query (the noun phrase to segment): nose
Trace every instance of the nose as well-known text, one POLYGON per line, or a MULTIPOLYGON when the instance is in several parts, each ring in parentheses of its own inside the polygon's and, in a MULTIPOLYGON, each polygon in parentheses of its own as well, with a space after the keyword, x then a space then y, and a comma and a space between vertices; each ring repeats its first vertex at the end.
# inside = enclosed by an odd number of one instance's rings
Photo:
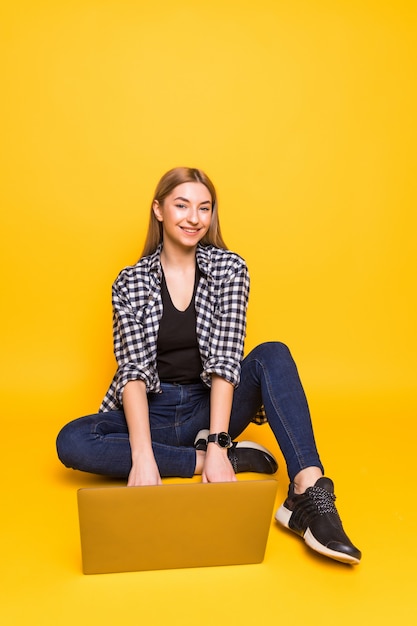
POLYGON ((198 209, 194 207, 190 207, 187 214, 187 221, 192 224, 197 224, 199 219, 198 214, 198 209))

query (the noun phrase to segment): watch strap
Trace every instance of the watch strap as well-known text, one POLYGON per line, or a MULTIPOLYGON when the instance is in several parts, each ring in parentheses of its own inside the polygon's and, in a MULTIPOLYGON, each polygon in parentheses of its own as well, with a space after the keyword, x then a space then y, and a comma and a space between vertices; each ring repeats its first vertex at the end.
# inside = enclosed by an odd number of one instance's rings
POLYGON ((207 439, 207 443, 215 443, 220 446, 218 447, 224 448, 228 448, 232 447, 232 440, 229 434, 225 432, 210 434, 209 435, 207 439))

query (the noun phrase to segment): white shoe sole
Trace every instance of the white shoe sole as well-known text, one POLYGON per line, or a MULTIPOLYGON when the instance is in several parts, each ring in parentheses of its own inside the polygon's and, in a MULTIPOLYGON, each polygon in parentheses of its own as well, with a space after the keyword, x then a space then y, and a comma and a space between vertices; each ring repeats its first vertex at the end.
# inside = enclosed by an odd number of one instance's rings
POLYGON ((197 434, 195 438, 194 445, 201 439, 207 441, 208 436, 209 434, 209 430, 207 429, 201 429, 197 434))
POLYGON ((244 448, 255 449, 263 452, 272 457, 274 457, 273 456, 270 451, 266 449, 266 448, 255 442, 249 441, 238 441, 236 447, 237 448, 244 448))
MULTIPOLYGON (((360 561, 356 558, 350 555, 335 551, 325 547, 315 539, 309 528, 308 527, 303 536, 306 543, 313 550, 323 555, 343 563, 354 564, 352 565, 359 564, 360 561)), ((293 513, 282 504, 275 514, 275 520, 288 529, 292 530, 289 525, 289 521, 293 513)))

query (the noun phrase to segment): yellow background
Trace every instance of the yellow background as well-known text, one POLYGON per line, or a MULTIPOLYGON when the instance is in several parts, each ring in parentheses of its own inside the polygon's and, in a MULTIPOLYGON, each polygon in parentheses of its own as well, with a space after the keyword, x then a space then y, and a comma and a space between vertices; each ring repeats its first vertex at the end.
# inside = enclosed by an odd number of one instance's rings
MULTIPOLYGON (((371 624, 413 623, 416 513, 412 489, 416 435, 416 81, 416 3, 378 0, 221 0, 156 0, 150 3, 131 0, 16 0, 0 8, 2 76, 1 127, 1 460, 3 481, 1 604, 5 624, 133 624, 256 623, 294 619, 314 624, 347 623, 361 619, 371 624), (54 441, 58 429, 70 419, 96 410, 113 373, 110 286, 120 268, 137 260, 142 248, 153 189, 162 173, 178 164, 203 168, 213 180, 219 193, 222 228, 227 244, 247 260, 252 280, 247 349, 272 338, 286 342, 295 356, 310 402, 322 457, 336 487, 346 527, 365 554, 363 564, 354 570, 311 556, 296 539, 272 526, 266 561, 260 566, 83 577, 80 571, 75 491, 96 479, 63 469, 55 458, 54 441)), ((280 454, 267 428, 251 427, 248 434, 280 454)), ((287 478, 281 457, 280 498, 285 496, 287 478)))

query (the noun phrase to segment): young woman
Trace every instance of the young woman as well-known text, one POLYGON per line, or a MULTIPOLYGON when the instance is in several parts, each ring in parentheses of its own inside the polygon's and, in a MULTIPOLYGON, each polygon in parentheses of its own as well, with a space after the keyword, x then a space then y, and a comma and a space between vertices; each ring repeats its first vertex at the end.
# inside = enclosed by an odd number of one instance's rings
POLYGON ((234 481, 236 473, 250 471, 273 474, 277 469, 276 460, 270 452, 256 443, 233 441, 253 421, 268 421, 285 458, 290 481, 288 497, 275 515, 279 522, 303 537, 311 548, 336 560, 356 564, 362 556, 346 535, 334 504, 333 482, 324 476, 315 442, 308 406, 295 364, 286 346, 277 342, 261 344, 243 358, 249 279, 246 265, 242 258, 227 249, 220 231, 216 193, 212 182, 201 169, 175 168, 164 175, 157 186, 151 206, 149 229, 143 253, 137 264, 121 271, 113 286, 114 347, 118 368, 98 413, 75 420, 64 427, 57 436, 58 456, 67 467, 115 477, 126 477, 128 486, 161 484, 161 477, 175 476, 186 477, 201 474, 203 482, 234 481))

